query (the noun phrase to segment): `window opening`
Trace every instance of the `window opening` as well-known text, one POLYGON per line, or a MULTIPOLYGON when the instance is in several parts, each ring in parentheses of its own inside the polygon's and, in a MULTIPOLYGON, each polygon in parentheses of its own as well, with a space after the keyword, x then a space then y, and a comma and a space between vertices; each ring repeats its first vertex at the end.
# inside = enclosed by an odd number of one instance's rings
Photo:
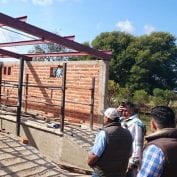
POLYGON ((63 66, 59 65, 56 67, 51 67, 50 70, 50 77, 54 77, 59 78, 63 77, 63 66))

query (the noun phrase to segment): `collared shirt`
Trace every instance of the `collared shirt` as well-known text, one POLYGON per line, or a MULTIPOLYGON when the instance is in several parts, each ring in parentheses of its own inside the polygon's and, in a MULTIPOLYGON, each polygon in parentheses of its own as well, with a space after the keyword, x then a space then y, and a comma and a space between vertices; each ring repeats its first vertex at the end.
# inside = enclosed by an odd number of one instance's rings
POLYGON ((100 157, 104 151, 106 146, 106 135, 105 131, 101 130, 96 136, 94 144, 91 150, 91 152, 95 154, 96 156, 100 157))
POLYGON ((158 146, 154 145, 150 145, 144 150, 143 154, 143 158, 141 167, 139 172, 137 176, 138 177, 161 177, 161 175, 162 175, 165 163, 165 157, 163 152, 158 146))
POLYGON ((144 137, 144 133, 145 129, 144 125, 140 119, 139 119, 137 114, 135 114, 122 122, 121 125, 125 128, 127 128, 130 132, 132 136, 133 140, 132 147, 132 154, 130 159, 129 162, 130 163, 138 166, 142 156, 142 152, 144 137))

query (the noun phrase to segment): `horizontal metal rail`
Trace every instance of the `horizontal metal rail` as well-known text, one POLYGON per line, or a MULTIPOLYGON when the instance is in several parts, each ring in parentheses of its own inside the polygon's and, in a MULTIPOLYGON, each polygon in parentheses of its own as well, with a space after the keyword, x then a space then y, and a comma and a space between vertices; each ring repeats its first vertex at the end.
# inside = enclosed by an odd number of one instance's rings
MULTIPOLYGON (((68 100, 65 100, 66 103, 70 103, 82 105, 91 106, 90 102, 89 104, 85 103, 72 101, 68 100)), ((32 102, 41 103, 51 105, 57 106, 55 104, 49 103, 45 103, 44 101, 42 102, 43 101, 38 101, 27 99, 22 99, 25 100, 32 102)), ((10 98, 17 99, 17 97, 15 96, 7 96, 3 94, 0 95, 1 96, 6 98, 10 98)), ((58 99, 57 101, 57 99, 45 98, 45 100, 56 101, 60 102, 61 100, 58 99)), ((44 97, 31 96, 30 97, 38 99, 39 97, 39 99, 44 97)), ((29 99, 29 94, 28 97, 29 99)))
MULTIPOLYGON (((60 86, 56 86, 42 85, 28 84, 24 84, 21 86, 35 87, 41 88, 54 89, 62 89, 62 87, 60 86)), ((7 83, 3 84, 0 84, 0 86, 9 87, 11 87, 16 86, 14 87, 18 88, 18 84, 14 84, 7 83)))
MULTIPOLYGON (((53 104, 45 102, 40 101, 30 100, 28 99, 27 101, 31 102, 44 104, 47 105, 58 106, 58 104, 56 105, 57 104, 53 104)), ((26 101, 26 99, 21 100, 24 101, 26 101)))

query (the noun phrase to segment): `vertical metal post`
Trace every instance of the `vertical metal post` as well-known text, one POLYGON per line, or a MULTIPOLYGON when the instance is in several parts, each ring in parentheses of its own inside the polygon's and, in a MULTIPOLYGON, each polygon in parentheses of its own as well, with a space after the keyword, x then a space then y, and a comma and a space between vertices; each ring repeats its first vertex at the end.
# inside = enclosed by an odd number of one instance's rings
POLYGON ((66 83, 66 73, 67 65, 65 62, 63 65, 63 70, 62 85, 62 89, 61 104, 61 112, 60 127, 60 131, 63 132, 64 130, 64 124, 65 110, 65 97, 66 83))
POLYGON ((94 110, 94 99, 95 85, 95 78, 96 77, 92 78, 92 82, 91 93, 91 97, 90 110, 90 129, 93 130, 93 124, 94 110))
MULTIPOLYGON (((2 104, 2 95, 1 97, 2 93, 2 72, 3 64, 4 63, 0 62, 0 99, 1 109, 3 105, 2 104)), ((2 120, 1 118, 1 124, 0 128, 3 129, 3 127, 2 124, 3 126, 2 120)))
POLYGON ((27 112, 28 100, 27 102, 28 98, 28 88, 29 78, 29 74, 26 74, 25 88, 25 113, 27 113, 27 112))
POLYGON ((0 103, 1 105, 1 101, 2 89, 2 67, 3 65, 1 61, 0 63, 0 103))
POLYGON ((17 106, 17 115, 16 119, 17 117, 16 122, 16 135, 19 136, 20 134, 20 129, 21 119, 20 121, 21 115, 21 111, 22 101, 22 97, 23 81, 23 76, 24 72, 23 74, 24 68, 24 59, 22 58, 20 58, 20 65, 19 78, 18 91, 17 106))

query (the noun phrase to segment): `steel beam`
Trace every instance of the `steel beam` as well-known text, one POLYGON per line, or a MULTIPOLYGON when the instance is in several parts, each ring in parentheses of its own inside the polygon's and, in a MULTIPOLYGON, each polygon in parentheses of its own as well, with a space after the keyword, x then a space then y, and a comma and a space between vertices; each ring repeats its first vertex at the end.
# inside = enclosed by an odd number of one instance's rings
POLYGON ((32 57, 62 57, 69 56, 67 57, 76 56, 88 56, 89 54, 82 52, 59 52, 57 53, 43 53, 39 54, 41 53, 31 54, 25 54, 25 56, 32 57))
MULTIPOLYGON (((41 53, 27 54, 23 54, 21 55, 27 56, 32 58, 35 57, 63 57, 67 56, 65 57, 78 56, 88 56, 89 54, 82 52, 60 52, 58 53, 41 53)), ((0 58, 6 58, 10 57, 7 55, 3 55, 5 54, 1 55, 0 53, 0 58)), ((0 52, 1 54, 1 50, 0 52)))
POLYGON ((31 57, 19 54, 6 50, 2 49, 0 49, 0 54, 3 54, 1 55, 0 56, 0 57, 4 58, 3 55, 14 58, 18 59, 23 58, 25 60, 30 61, 33 59, 31 57))
POLYGON ((60 36, 42 29, 38 27, 31 25, 27 23, 22 22, 17 19, 14 18, 6 15, 2 13, 0 13, 0 23, 1 23, 12 28, 19 30, 37 37, 42 38, 42 39, 51 41, 58 44, 77 51, 84 52, 102 59, 107 60, 111 58, 111 55, 104 52, 99 51, 90 47, 86 46, 76 42, 72 41, 60 36))
MULTIPOLYGON (((70 57, 74 56, 72 57, 79 56, 87 56, 90 54, 83 52, 57 52, 53 53, 39 53, 25 54, 21 54, 29 57, 33 57, 31 58, 36 57, 66 57, 64 56, 69 57, 70 57)), ((5 55, 1 55, 0 53, 0 57, 3 58, 7 58, 10 56, 5 55)), ((108 53, 109 55, 109 52, 108 53)))
MULTIPOLYGON (((21 17, 15 18, 23 22, 26 22, 27 16, 23 16, 21 17)), ((5 26, 5 25, 0 23, 0 27, 5 26)))
MULTIPOLYGON (((18 46, 31 45, 42 44, 49 43, 53 43, 50 41, 39 39, 35 39, 37 40, 30 40, 22 41, 10 42, 4 43, 0 43, 0 47, 11 47, 18 46)), ((64 36, 64 38, 66 38, 70 40, 74 40, 75 36, 64 36)))

